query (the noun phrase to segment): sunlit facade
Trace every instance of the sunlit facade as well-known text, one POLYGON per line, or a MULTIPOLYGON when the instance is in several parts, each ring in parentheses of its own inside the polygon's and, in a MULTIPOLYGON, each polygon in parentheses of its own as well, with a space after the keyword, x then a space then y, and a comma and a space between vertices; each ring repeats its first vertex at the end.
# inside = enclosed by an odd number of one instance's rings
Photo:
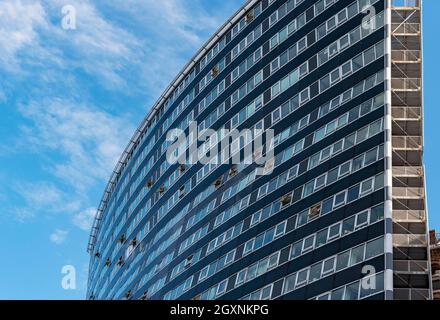
POLYGON ((123 155, 107 187, 94 224, 89 243, 90 261, 88 299, 252 299, 320 299, 324 300, 393 299, 430 299, 430 271, 422 155, 423 123, 421 77, 421 14, 419 1, 406 1, 366 0, 253 0, 246 3, 207 43, 176 78, 141 124, 123 155), (166 140, 168 130, 178 128, 187 131, 190 121, 197 121, 198 129, 274 129, 274 161, 266 163, 272 174, 259 176, 256 163, 235 165, 169 164, 166 155, 170 142, 166 140))

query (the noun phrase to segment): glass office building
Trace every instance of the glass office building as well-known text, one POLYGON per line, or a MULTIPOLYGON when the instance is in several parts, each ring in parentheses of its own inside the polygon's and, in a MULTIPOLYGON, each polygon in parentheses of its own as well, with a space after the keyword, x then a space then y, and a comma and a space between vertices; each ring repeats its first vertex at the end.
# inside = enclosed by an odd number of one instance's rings
MULTIPOLYGON (((155 104, 134 135, 116 167, 105 192, 92 229, 88 250, 90 257, 88 299, 305 299, 331 300, 384 299, 431 299, 430 263, 423 165, 423 128, 421 2, 416 0, 251 0, 232 16, 192 59, 155 104), (173 164, 166 160, 170 142, 166 139, 168 131, 178 128, 187 133, 194 120, 199 130, 242 129, 274 130, 274 137, 265 143, 274 150, 274 157, 262 166, 253 161, 236 164, 173 164)), ((255 150, 251 159, 262 157, 262 150, 255 150)), ((239 150, 244 144, 240 137, 235 147, 239 150)))

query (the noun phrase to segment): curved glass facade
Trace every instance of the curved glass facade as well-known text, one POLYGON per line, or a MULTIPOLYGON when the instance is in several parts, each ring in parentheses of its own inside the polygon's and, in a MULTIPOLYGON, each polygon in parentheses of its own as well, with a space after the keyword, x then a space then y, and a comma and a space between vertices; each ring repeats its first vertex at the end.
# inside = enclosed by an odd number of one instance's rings
POLYGON ((256 0, 250 1, 233 16, 195 57, 160 99, 137 132, 118 165, 106 191, 92 231, 89 245, 90 261, 88 297, 94 299, 383 299, 392 297, 392 232, 390 187, 391 149, 387 63, 386 0, 256 0), (167 152, 171 146, 166 134, 177 127, 187 134, 194 120, 198 130, 243 129, 273 130, 274 136, 265 145, 274 149, 274 158, 264 164, 264 175, 257 163, 221 164, 211 163, 173 164, 167 161, 167 152), (364 285, 374 281, 374 286, 364 285))

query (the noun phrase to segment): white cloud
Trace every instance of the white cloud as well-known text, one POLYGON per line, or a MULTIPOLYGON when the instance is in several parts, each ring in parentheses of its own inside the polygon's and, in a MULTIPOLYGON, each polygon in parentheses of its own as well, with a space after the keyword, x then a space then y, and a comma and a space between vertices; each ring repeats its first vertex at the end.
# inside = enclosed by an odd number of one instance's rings
POLYGON ((52 174, 59 178, 80 193, 84 192, 96 183, 108 180, 110 172, 115 165, 130 136, 134 130, 134 126, 126 118, 113 116, 94 107, 56 98, 48 101, 34 101, 27 105, 20 108, 21 113, 34 123, 24 128, 24 132, 27 137, 28 144, 33 146, 39 152, 46 152, 55 151, 64 156, 62 160, 55 161, 48 167, 52 174))
POLYGON ((73 217, 73 223, 82 230, 90 232, 96 212, 96 208, 89 208, 85 210, 80 212, 73 217))
POLYGON ((0 4, 0 66, 8 70, 13 70, 18 68, 19 64, 17 54, 22 50, 28 46, 32 46, 36 44, 38 40, 38 28, 46 27, 46 15, 41 3, 37 1, 32 3, 25 3, 20 0, 14 0, 10 1, 2 1, 0 4))
POLYGON ((58 245, 59 245, 65 242, 66 239, 68 234, 68 231, 57 229, 49 236, 50 241, 58 245))
POLYGON ((40 181, 41 182, 28 182, 14 183, 12 186, 13 191, 23 200, 23 204, 19 207, 15 207, 12 211, 12 214, 21 222, 25 222, 35 217, 37 212, 42 211, 49 214, 66 213, 72 213, 80 209, 81 205, 80 197, 73 197, 68 193, 62 190, 53 183, 40 181))

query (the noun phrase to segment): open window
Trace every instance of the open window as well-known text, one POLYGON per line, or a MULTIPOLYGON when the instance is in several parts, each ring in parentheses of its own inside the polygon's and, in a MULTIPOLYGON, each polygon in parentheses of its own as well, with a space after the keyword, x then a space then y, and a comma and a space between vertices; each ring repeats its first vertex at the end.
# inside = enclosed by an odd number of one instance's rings
POLYGON ((185 268, 187 268, 191 267, 193 258, 193 255, 192 255, 188 257, 187 258, 185 261, 185 268))
POLYGON ((281 199, 281 203, 283 207, 286 206, 291 203, 292 198, 292 194, 286 194, 288 195, 284 195, 281 199))
POLYGON ((212 78, 215 78, 219 73, 219 67, 220 66, 216 65, 212 68, 211 73, 212 78))
POLYGON ((112 265, 111 264, 111 261, 109 257, 108 259, 107 257, 105 265, 108 266, 112 265))
POLYGON ((185 172, 186 168, 187 167, 183 164, 182 163, 179 167, 179 169, 180 173, 181 173, 185 172))
POLYGON ((125 298, 128 299, 130 299, 131 298, 133 294, 131 290, 130 290, 125 294, 125 298))
POLYGON ((247 24, 251 23, 254 19, 254 14, 253 10, 249 10, 251 11, 248 11, 245 17, 245 21, 247 24))
POLYGON ((155 182, 151 179, 147 182, 146 187, 149 189, 151 189, 154 183, 155 182))
POLYGON ((140 296, 140 300, 148 300, 148 291, 145 291, 141 297, 140 296))
POLYGON ((217 189, 221 187, 222 183, 221 178, 218 178, 214 183, 214 185, 217 189))
POLYGON ((124 260, 122 256, 118 259, 117 265, 120 266, 122 266, 124 264, 124 260))
POLYGON ((231 177, 235 177, 233 176, 237 175, 238 172, 237 165, 233 165, 230 170, 229 175, 231 177))
POLYGON ((309 220, 311 220, 315 219, 319 217, 321 213, 321 203, 318 203, 310 208, 309 215, 309 220))
POLYGON ((183 198, 185 194, 185 187, 183 184, 179 189, 179 198, 183 198))
POLYGON ((119 241, 122 245, 126 240, 126 238, 124 234, 122 234, 119 239, 119 241))
POLYGON ((165 191, 165 186, 163 185, 156 191, 160 194, 163 194, 165 191))
POLYGON ((100 252, 96 252, 95 255, 96 258, 100 258, 101 256, 100 252))

